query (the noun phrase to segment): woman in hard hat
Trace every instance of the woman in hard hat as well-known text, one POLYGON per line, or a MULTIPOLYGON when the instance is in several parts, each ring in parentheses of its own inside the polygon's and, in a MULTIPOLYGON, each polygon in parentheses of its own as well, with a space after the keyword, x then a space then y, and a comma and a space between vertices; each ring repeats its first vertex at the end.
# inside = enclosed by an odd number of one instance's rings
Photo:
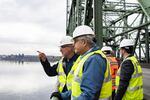
POLYGON ((71 87, 71 82, 73 78, 73 73, 75 69, 74 65, 76 60, 77 60, 78 56, 78 55, 75 54, 74 50, 72 37, 68 36, 64 36, 60 42, 60 52, 62 53, 62 57, 60 61, 56 64, 55 63, 52 67, 50 64, 47 59, 45 54, 41 52, 39 54, 39 58, 47 75, 50 76, 54 76, 58 75, 58 90, 56 92, 52 93, 51 97, 49 97, 53 100, 54 97, 58 99, 56 100, 70 100, 71 98, 71 91, 70 93, 71 87))
POLYGON ((76 28, 73 33, 74 44, 75 52, 80 55, 80 60, 78 64, 76 65, 77 67, 74 74, 75 75, 73 80, 72 83, 72 99, 70 100, 102 100, 100 99, 108 100, 111 98, 112 90, 112 85, 109 64, 106 59, 106 57, 98 47, 96 46, 95 41, 95 36, 93 31, 90 27, 85 25, 81 25, 76 28))
POLYGON ((120 46, 120 53, 123 57, 124 60, 123 61, 121 64, 121 65, 117 73, 116 80, 117 91, 116 92, 115 100, 143 100, 143 85, 142 70, 140 65, 138 61, 133 55, 132 53, 133 53, 134 42, 130 39, 125 39, 121 41, 120 46))

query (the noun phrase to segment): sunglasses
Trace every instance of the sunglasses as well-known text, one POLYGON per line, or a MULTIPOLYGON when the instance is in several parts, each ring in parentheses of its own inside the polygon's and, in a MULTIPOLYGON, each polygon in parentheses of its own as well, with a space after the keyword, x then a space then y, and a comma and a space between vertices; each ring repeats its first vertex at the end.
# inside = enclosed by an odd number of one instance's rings
POLYGON ((72 45, 62 45, 64 46, 59 46, 62 48, 70 47, 72 45))

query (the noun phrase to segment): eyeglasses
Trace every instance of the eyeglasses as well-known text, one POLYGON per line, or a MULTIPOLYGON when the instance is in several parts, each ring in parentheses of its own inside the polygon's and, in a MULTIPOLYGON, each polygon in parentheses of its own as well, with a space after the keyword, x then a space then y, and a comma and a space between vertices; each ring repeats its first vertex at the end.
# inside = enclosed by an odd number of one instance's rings
POLYGON ((61 48, 64 48, 72 46, 70 45, 65 45, 61 46, 61 48))

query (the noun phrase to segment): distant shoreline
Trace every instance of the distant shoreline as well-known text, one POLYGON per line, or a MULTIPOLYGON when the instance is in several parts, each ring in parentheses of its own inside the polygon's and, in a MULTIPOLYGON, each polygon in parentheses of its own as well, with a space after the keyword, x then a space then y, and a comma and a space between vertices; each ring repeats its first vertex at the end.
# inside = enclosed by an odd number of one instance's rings
MULTIPOLYGON (((34 55, 28 55, 21 54, 17 55, 0 55, 0 61, 6 61, 19 62, 39 62, 39 60, 38 56, 34 55)), ((47 56, 47 58, 50 62, 54 62, 58 61, 61 57, 59 56, 47 56)))

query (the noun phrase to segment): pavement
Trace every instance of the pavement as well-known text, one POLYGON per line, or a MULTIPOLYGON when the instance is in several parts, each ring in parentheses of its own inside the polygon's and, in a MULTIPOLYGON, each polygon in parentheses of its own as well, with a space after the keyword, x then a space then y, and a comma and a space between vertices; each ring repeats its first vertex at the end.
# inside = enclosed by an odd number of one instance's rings
POLYGON ((144 100, 150 100, 150 68, 142 68, 143 72, 143 76, 144 86, 143 84, 144 92, 144 100))

